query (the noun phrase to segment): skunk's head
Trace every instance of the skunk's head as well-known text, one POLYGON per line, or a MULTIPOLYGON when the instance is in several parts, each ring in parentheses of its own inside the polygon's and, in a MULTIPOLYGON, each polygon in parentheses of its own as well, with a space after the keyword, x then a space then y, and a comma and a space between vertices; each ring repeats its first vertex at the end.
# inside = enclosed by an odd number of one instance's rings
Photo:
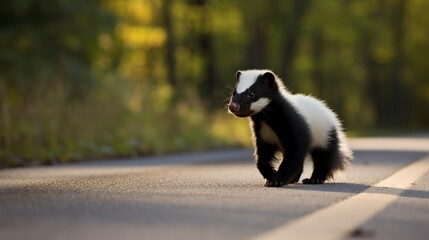
POLYGON ((266 70, 246 70, 244 71, 237 71, 236 75, 237 83, 228 106, 229 112, 239 117, 248 117, 261 111, 269 104, 273 96, 277 91, 276 77, 273 72, 266 70))

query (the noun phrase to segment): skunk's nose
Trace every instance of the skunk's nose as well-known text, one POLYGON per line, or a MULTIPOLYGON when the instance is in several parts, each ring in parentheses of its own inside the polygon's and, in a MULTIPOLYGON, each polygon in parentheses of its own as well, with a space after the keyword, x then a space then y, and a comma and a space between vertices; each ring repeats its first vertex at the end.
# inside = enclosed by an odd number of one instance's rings
POLYGON ((240 105, 234 102, 231 102, 229 105, 229 110, 232 112, 238 112, 240 109, 240 105))

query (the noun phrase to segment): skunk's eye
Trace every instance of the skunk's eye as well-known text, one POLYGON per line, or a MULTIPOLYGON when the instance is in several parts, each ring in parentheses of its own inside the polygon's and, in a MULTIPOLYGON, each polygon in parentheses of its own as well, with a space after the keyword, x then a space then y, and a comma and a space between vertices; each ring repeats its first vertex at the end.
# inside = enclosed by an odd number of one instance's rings
POLYGON ((255 97, 255 93, 249 90, 248 91, 247 95, 250 99, 251 98, 255 97))

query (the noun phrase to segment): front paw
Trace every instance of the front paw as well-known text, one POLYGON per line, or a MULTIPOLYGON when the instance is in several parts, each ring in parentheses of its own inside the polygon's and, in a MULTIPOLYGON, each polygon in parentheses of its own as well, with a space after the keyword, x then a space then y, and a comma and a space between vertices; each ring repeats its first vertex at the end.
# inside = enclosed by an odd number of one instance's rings
POLYGON ((268 181, 266 182, 273 180, 276 176, 277 171, 276 173, 276 171, 272 171, 270 172, 264 173, 263 177, 268 181))
POLYGON ((281 187, 288 184, 288 183, 285 179, 277 177, 275 177, 272 179, 267 181, 265 185, 263 186, 268 187, 281 187))

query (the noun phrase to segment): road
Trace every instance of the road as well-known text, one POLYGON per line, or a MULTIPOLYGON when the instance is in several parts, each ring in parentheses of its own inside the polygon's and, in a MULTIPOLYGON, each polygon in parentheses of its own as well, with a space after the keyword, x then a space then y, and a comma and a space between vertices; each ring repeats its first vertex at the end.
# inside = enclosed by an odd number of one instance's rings
MULTIPOLYGON (((356 159, 351 167, 334 181, 321 185, 294 184, 281 188, 263 188, 264 182, 253 163, 250 150, 227 150, 204 153, 184 154, 113 161, 99 161, 53 166, 0 170, 0 240, 52 239, 223 239, 422 239, 428 239, 429 232, 429 138, 422 137, 406 138, 371 138, 351 140, 356 159)), ((302 178, 311 174, 311 165, 307 165, 302 178)))

